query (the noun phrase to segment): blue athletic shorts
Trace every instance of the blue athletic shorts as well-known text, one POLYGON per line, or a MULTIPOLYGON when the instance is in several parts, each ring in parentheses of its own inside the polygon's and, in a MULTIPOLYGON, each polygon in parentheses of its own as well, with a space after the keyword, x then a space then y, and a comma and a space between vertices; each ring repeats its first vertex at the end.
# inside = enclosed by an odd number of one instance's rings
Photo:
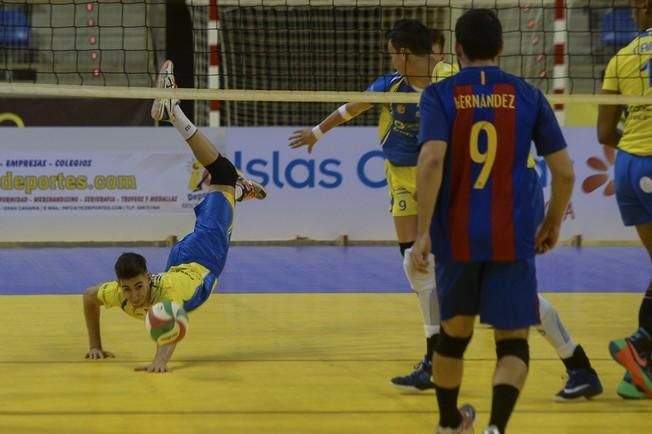
POLYGON ((173 266, 192 262, 196 262, 207 268, 216 276, 220 275, 224 267, 228 251, 234 214, 234 207, 224 194, 220 192, 211 192, 195 208, 196 221, 194 230, 175 245, 169 255, 166 270, 173 266))
POLYGON ((480 315, 481 322, 503 330, 526 328, 540 323, 535 265, 535 259, 531 258, 512 262, 460 262, 436 260, 436 274, 442 321, 459 315, 470 316, 480 315))
POLYGON ((627 226, 632 226, 652 222, 652 156, 636 156, 620 150, 617 154, 615 168, 615 177, 616 197, 623 223, 627 226))

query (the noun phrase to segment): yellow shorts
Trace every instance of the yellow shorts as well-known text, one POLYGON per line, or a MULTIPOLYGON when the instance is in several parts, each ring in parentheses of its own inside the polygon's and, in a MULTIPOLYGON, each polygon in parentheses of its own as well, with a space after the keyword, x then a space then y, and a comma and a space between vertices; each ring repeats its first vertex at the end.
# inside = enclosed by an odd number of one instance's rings
POLYGON ((416 189, 416 166, 395 166, 385 159, 385 173, 388 186, 388 192, 390 199, 390 209, 392 216, 397 217, 417 215, 418 212, 417 203, 414 197, 416 189))

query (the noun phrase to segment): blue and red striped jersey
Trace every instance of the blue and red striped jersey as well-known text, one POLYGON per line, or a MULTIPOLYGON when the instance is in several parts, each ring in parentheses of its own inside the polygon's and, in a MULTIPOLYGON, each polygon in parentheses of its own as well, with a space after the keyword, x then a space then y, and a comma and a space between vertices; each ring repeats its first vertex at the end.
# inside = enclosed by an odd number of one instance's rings
POLYGON ((505 72, 496 66, 463 68, 458 74, 426 89, 421 97, 419 145, 434 139, 448 144, 442 184, 431 226, 433 252, 436 257, 462 262, 475 261, 512 261, 535 256, 534 241, 536 230, 543 217, 543 194, 534 169, 528 168, 528 158, 533 141, 539 155, 544 156, 566 148, 566 143, 551 107, 541 92, 521 79, 505 72))

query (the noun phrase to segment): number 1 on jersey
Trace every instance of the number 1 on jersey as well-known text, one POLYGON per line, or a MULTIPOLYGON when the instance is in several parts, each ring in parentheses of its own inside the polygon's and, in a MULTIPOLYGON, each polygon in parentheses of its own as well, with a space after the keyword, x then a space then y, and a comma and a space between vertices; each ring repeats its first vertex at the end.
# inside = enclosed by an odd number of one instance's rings
POLYGON ((487 182, 494 164, 497 150, 497 132, 495 127, 492 123, 485 121, 480 121, 473 124, 470 135, 470 153, 472 161, 478 164, 483 164, 481 171, 474 184, 474 189, 483 189, 487 182), (482 153, 479 148, 479 137, 483 131, 486 135, 486 152, 482 153))

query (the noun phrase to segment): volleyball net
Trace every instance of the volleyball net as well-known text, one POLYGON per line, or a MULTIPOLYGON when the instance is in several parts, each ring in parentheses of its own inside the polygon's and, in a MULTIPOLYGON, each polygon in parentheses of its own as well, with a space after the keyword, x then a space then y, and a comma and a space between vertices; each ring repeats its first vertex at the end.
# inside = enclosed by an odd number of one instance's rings
MULTIPOLYGON (((107 0, 97 1, 59 0, 0 1, 0 93, 6 97, 73 97, 149 99, 158 96, 174 96, 195 101, 193 109, 197 125, 254 126, 310 125, 331 111, 335 103, 356 100, 372 102, 416 102, 416 95, 360 95, 373 79, 391 70, 384 35, 400 18, 415 18, 444 33, 446 61, 455 62, 451 47, 455 21, 469 7, 486 7, 495 9, 503 24, 505 48, 499 62, 504 69, 521 76, 547 94, 560 112, 564 101, 597 102, 602 73, 612 55, 637 34, 627 0, 353 0, 190 0, 182 3, 159 0, 107 0), (180 90, 153 89, 159 64, 167 57, 175 60, 180 90)), ((375 124, 377 116, 371 111, 351 121, 354 126, 375 124)))

